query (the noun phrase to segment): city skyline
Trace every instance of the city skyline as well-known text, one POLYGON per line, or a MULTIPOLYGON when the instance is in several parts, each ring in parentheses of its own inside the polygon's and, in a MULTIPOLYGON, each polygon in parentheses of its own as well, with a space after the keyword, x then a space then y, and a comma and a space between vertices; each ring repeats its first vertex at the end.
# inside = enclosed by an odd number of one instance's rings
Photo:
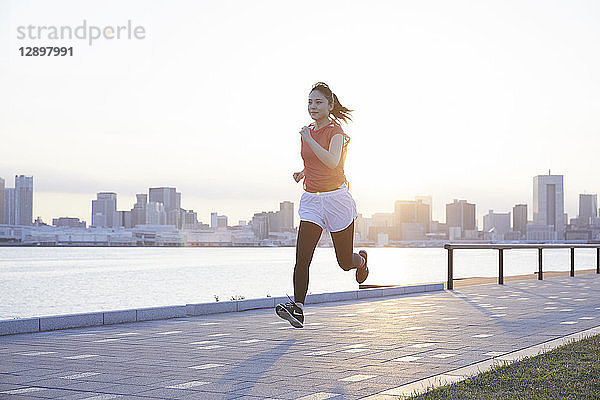
MULTIPOLYGON (((525 225, 529 222, 538 225, 553 225, 556 231, 564 230, 565 226, 573 218, 595 218, 600 212, 597 208, 597 194, 578 194, 578 207, 576 212, 571 214, 564 210, 565 198, 562 175, 535 175, 533 179, 532 203, 514 203, 508 211, 488 208, 473 202, 473 209, 469 212, 475 219, 475 230, 486 230, 486 217, 494 218, 494 214, 502 218, 506 215, 510 215, 520 206, 525 206, 525 225), (552 182, 551 186, 553 192, 556 196, 558 207, 553 206, 554 217, 548 216, 546 210, 538 210, 540 204, 546 204, 546 186, 547 182, 552 182), (584 207, 586 211, 584 216, 579 214, 584 207), (555 183, 559 183, 559 189, 554 189, 555 183), (563 211, 568 220, 564 220, 563 211), (554 218, 551 222, 547 218, 554 218), (482 210, 488 210, 487 214, 482 210), (542 187, 542 182, 546 182, 542 187), (538 196, 542 200, 537 200, 538 196), (557 219, 561 221, 557 223, 557 219)), ((90 214, 86 217, 72 214, 52 215, 47 218, 34 214, 45 222, 50 222, 57 218, 76 218, 90 226, 112 226, 112 216, 101 215, 109 208, 110 213, 124 213, 129 208, 132 214, 130 218, 134 226, 136 222, 136 210, 141 200, 145 204, 160 203, 161 209, 155 211, 164 213, 164 221, 158 220, 154 223, 179 225, 173 222, 176 218, 188 218, 184 216, 175 217, 172 212, 180 209, 185 212, 189 212, 181 205, 182 194, 174 187, 149 187, 146 194, 136 194, 136 202, 130 207, 117 205, 118 193, 114 192, 96 192, 97 198, 91 200, 90 214), (99 209, 100 223, 94 221, 98 213, 94 210, 97 205, 99 209)), ((417 195, 411 200, 395 200, 396 205, 391 207, 398 209, 398 204, 403 202, 407 203, 422 202, 428 205, 429 220, 441 223, 448 224, 449 207, 462 203, 467 204, 468 200, 460 200, 453 198, 452 202, 443 204, 445 208, 444 219, 433 219, 432 206, 436 202, 431 196, 417 195)), ((15 175, 15 185, 20 184, 22 190, 28 187, 30 191, 27 197, 33 197, 33 204, 35 200, 33 185, 33 177, 28 177, 24 175, 15 175)), ((193 215, 193 219, 199 223, 207 223, 212 227, 219 211, 208 210, 210 217, 206 219, 198 218, 199 212, 192 209, 188 209, 193 215)), ((0 175, 0 187, 4 193, 0 198, 0 204, 6 203, 9 199, 8 192, 15 188, 4 188, 6 180, 0 175)), ((242 218, 235 218, 224 212, 220 212, 226 220, 235 221, 247 221, 252 218, 248 213, 242 218)), ((298 218, 296 214, 296 202, 285 200, 293 205, 294 222, 298 218)), ((33 216, 31 204, 23 208, 33 216)), ((386 210, 377 210, 372 216, 378 214, 386 214, 386 210)), ((120 218, 123 224, 126 217, 122 214, 113 218, 120 218)), ((8 219, 7 206, 2 208, 8 219)), ((371 218, 365 213, 358 211, 365 218, 371 218)), ((519 229, 510 219, 509 225, 519 229)), ((17 203, 13 197, 12 202, 15 209, 17 203)), ((146 219, 146 212, 144 207, 144 222, 146 219)), ((265 212, 267 208, 263 208, 261 212, 265 212)), ((462 225, 462 223, 455 223, 454 225, 462 225)))
MULTIPOLYGON (((211 212, 210 225, 198 220, 196 211, 181 208, 182 194, 174 187, 149 187, 147 193, 136 193, 136 202, 130 210, 118 209, 116 192, 98 192, 91 204, 91 229, 86 229, 86 221, 64 216, 52 219, 51 227, 38 218, 33 225, 16 214, 30 214, 33 195, 33 177, 15 175, 15 188, 5 188, 0 194, 0 203, 7 199, 4 209, 8 225, 0 223, 0 235, 3 242, 11 244, 73 246, 87 245, 102 246, 265 246, 269 247, 294 245, 296 239, 294 202, 281 201, 279 210, 255 212, 252 218, 229 224, 227 215, 211 212)), ((415 196, 414 200, 395 200, 392 212, 379 212, 368 217, 359 213, 354 229, 356 245, 401 246, 408 244, 429 247, 450 241, 518 241, 539 242, 573 240, 589 242, 600 239, 600 222, 597 195, 579 194, 579 208, 575 218, 564 212, 564 177, 560 175, 538 175, 533 177, 533 219, 528 220, 528 204, 514 204, 512 212, 500 213, 490 209, 483 217, 483 230, 476 216, 477 205, 464 199, 456 199, 447 204, 444 222, 433 220, 431 212, 432 196, 415 196)), ((329 235, 322 234, 319 245, 331 245, 329 235)), ((0 187, 5 183, 1 178, 0 187)))
MULTIPOLYGON (((91 224, 89 204, 101 190, 90 194, 76 193, 75 197, 79 200, 68 204, 76 204, 73 209, 62 208, 64 212, 50 210, 48 206, 43 203, 43 199, 48 199, 36 189, 34 199, 34 218, 39 216, 45 221, 50 221, 54 218, 62 216, 76 217, 91 224), (35 210, 44 210, 43 214, 35 210)), ((206 202, 195 202, 193 196, 186 195, 183 208, 196 210, 198 214, 198 219, 204 221, 210 221, 210 213, 216 211, 226 215, 233 220, 247 220, 249 210, 244 211, 244 206, 231 207, 232 201, 227 202, 223 208, 215 207, 202 209, 188 206, 188 204, 206 202)), ((441 201, 433 195, 432 220, 445 221, 445 205, 456 199, 468 199, 476 204, 482 204, 475 199, 491 199, 486 194, 469 196, 465 195, 445 196, 445 200, 441 201)), ((513 206, 518 203, 533 205, 533 198, 529 187, 529 198, 522 200, 508 200, 508 203, 502 201, 502 206, 498 207, 494 206, 477 207, 477 217, 478 225, 482 226, 483 218, 489 209, 499 212, 506 212, 511 211, 513 206)), ((118 193, 119 207, 123 209, 132 209, 136 202, 136 195, 139 191, 128 191, 131 195, 122 193, 116 190, 108 191, 118 193)), ((565 196, 565 211, 571 219, 577 216, 579 205, 579 198, 575 196, 565 196)), ((357 200, 359 212, 365 215, 371 215, 393 208, 393 202, 399 199, 392 199, 386 208, 376 209, 363 209, 357 200)), ((268 209, 277 205, 278 200, 267 200, 257 203, 267 205, 256 209, 268 209)), ((533 212, 531 206, 528 210, 528 219, 533 221, 533 212)), ((294 197, 287 199, 297 205, 300 193, 299 191, 294 202, 294 197)), ((423 194, 416 193, 405 198, 410 199, 418 197, 423 194)), ((0 177, 10 176, 10 174, 3 173, 0 177)), ((498 204, 498 202, 490 202, 485 204, 498 204)), ((593 194, 588 192, 576 194, 593 194)), ((37 178, 36 186, 40 184, 37 178)), ((229 199, 236 203, 236 199, 229 199)))
MULTIPOLYGON (((88 216, 87 204, 99 191, 117 191, 122 207, 133 207, 137 187, 174 186, 186 194, 182 207, 200 211, 199 219, 208 220, 210 209, 245 220, 248 210, 273 209, 278 198, 298 202, 302 186, 293 182, 292 173, 302 169, 298 129, 311 121, 305 109, 308 90, 315 81, 327 81, 344 105, 354 110, 352 123, 343 127, 351 138, 345 167, 352 194, 364 215, 390 209, 395 201, 426 193, 434 198, 433 219, 443 220, 445 205, 458 197, 478 204, 477 218, 480 222, 487 208, 507 213, 515 203, 531 203, 530 177, 551 170, 566 176, 565 193, 600 193, 600 185, 588 160, 596 159, 595 146, 582 145, 597 136, 600 88, 600 54, 595 50, 600 32, 600 3, 578 0, 567 4, 538 1, 473 4, 469 1, 416 3, 382 2, 367 7, 358 2, 283 4, 275 1, 201 4, 185 0, 168 6, 158 2, 106 2, 96 5, 66 0, 57 5, 35 0, 26 3, 8 0, 0 3, 0 134, 5 151, 0 159, 0 176, 10 176, 14 170, 37 178, 36 213, 47 219, 54 215, 88 216), (99 41, 92 46, 57 39, 55 45, 76 45, 72 59, 19 57, 16 48, 38 43, 16 38, 18 25, 78 25, 85 19, 94 26, 120 25, 129 19, 146 30, 145 40, 99 41), (330 37, 344 37, 335 47, 312 45, 330 37), (326 15, 336 15, 327 24, 314 16, 313 6, 326 15), (304 57, 329 60, 325 63, 300 62, 304 57)), ((572 195, 565 198, 568 215, 577 213, 577 197, 572 195)))

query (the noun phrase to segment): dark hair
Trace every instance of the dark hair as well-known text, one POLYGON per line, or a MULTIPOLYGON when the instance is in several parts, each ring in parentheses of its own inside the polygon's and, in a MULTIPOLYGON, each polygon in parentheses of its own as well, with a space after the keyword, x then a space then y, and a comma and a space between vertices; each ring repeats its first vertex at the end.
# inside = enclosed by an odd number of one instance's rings
POLYGON ((337 97, 331 90, 327 84, 323 82, 316 82, 313 86, 310 92, 316 90, 323 94, 324 97, 328 100, 329 104, 333 104, 333 108, 330 114, 336 120, 341 120, 347 122, 352 120, 351 115, 352 110, 342 106, 337 97))

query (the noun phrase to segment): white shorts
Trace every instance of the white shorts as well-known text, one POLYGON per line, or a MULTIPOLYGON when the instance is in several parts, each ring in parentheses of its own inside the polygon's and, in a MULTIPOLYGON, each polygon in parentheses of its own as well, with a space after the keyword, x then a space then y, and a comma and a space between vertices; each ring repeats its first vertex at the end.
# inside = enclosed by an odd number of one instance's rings
POLYGON ((301 196, 298 214, 301 221, 306 221, 313 222, 329 232, 336 232, 341 231, 348 227, 354 220, 358 216, 355 202, 351 195, 344 184, 338 189, 332 191, 315 193, 305 192, 301 196))

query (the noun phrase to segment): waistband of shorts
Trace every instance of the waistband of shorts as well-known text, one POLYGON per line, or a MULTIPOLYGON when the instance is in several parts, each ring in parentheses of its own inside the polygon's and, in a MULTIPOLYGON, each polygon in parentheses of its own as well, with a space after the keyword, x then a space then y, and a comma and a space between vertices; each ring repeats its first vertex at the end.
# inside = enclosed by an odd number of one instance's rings
POLYGON ((348 190, 347 189, 347 187, 346 183, 345 183, 336 189, 328 191, 320 192, 309 192, 305 190, 305 194, 306 193, 310 195, 326 196, 336 194, 340 192, 348 190))

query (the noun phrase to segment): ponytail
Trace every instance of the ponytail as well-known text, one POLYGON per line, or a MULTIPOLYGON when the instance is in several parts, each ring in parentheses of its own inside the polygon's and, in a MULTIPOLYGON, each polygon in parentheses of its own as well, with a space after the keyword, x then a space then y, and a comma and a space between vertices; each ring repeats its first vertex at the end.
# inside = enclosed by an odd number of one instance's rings
POLYGON ((347 122, 352 120, 351 115, 352 110, 345 107, 340 103, 338 98, 331 90, 328 85, 322 82, 318 82, 312 86, 311 92, 315 90, 319 91, 328 100, 329 104, 333 104, 333 108, 330 114, 336 121, 340 121, 347 122))

